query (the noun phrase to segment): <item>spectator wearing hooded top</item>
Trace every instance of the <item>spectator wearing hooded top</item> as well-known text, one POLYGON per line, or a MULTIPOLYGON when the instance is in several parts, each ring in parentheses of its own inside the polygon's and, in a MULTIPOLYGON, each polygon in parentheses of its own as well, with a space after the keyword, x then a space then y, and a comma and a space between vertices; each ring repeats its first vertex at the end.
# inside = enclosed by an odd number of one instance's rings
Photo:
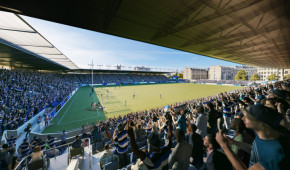
MULTIPOLYGON (((250 160, 249 169, 256 169, 289 169, 290 165, 290 161, 289 156, 290 156, 289 145, 289 131, 282 127, 280 123, 283 118, 283 116, 277 112, 270 108, 268 108, 262 105, 254 105, 250 107, 243 110, 244 114, 243 120, 247 128, 254 129, 256 136, 252 145, 250 160)), ((219 131, 216 138, 219 143, 235 169, 247 169, 247 166, 242 163, 235 155, 230 148, 228 141, 224 135, 219 131)))
POLYGON ((191 151, 192 149, 192 145, 191 145, 184 140, 184 136, 185 138, 183 131, 179 129, 176 129, 174 135, 177 140, 177 144, 170 155, 168 160, 169 166, 169 168, 172 168, 174 164, 174 163, 178 162, 178 166, 177 169, 183 169, 187 170, 189 166, 190 162, 191 151))
POLYGON ((147 168, 150 169, 160 169, 165 170, 169 169, 168 160, 169 156, 171 153, 171 149, 170 149, 172 142, 171 143, 172 137, 172 126, 171 124, 172 118, 168 113, 167 120, 169 122, 169 126, 167 138, 169 141, 169 145, 161 146, 161 142, 159 138, 159 135, 155 133, 151 133, 148 137, 148 145, 149 145, 153 148, 153 152, 149 155, 149 154, 143 151, 139 150, 135 140, 133 131, 132 127, 127 126, 129 138, 130 138, 130 142, 133 153, 140 159, 133 167, 137 168, 142 168, 142 166, 147 168))

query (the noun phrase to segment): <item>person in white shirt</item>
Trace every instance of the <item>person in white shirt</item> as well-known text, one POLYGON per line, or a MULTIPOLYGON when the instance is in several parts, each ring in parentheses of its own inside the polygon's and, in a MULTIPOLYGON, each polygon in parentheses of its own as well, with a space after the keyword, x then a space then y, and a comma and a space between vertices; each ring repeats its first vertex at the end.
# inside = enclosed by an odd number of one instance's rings
POLYGON ((196 124, 197 128, 196 133, 200 134, 203 139, 207 134, 207 123, 208 119, 204 113, 204 108, 201 106, 199 106, 197 110, 198 116, 196 120, 196 124))

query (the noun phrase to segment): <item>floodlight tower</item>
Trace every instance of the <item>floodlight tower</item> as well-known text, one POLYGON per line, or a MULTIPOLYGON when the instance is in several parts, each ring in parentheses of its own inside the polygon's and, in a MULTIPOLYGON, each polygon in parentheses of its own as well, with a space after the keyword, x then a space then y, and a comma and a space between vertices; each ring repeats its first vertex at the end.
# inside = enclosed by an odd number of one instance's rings
POLYGON ((92 84, 91 85, 93 88, 93 69, 94 63, 93 65, 93 61, 92 59, 92 64, 87 64, 90 66, 91 66, 92 79, 92 84))

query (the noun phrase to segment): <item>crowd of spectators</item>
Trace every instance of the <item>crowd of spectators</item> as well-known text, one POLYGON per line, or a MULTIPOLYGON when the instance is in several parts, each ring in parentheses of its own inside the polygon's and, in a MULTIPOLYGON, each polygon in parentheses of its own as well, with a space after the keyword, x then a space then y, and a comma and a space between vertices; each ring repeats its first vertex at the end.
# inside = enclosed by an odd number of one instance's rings
MULTIPOLYGON (((95 84, 110 83, 125 83, 144 82, 164 82, 169 80, 166 76, 162 75, 152 75, 134 74, 94 74, 93 80, 94 79, 93 83, 95 84)), ((91 75, 89 74, 78 74, 77 76, 81 82, 82 83, 91 83, 91 75)))
POLYGON ((249 81, 244 81, 228 80, 214 80, 202 79, 204 80, 199 80, 196 82, 203 83, 209 83, 224 84, 231 84, 236 85, 247 86, 249 83, 249 81))
POLYGON ((78 79, 73 75, 52 74, 24 71, 12 70, 0 69, 0 124, 2 132, 7 129, 13 131, 37 114, 42 110, 49 107, 53 107, 60 102, 76 88, 75 83, 78 79))
MULTIPOLYGON (((131 113, 121 116, 109 118, 105 121, 98 121, 89 125, 82 127, 80 136, 76 136, 73 148, 87 146, 81 138, 91 137, 93 144, 106 142, 104 155, 101 158, 100 164, 102 169, 113 159, 113 155, 117 155, 119 169, 129 165, 133 169, 187 169, 191 167, 198 169, 288 169, 290 161, 289 138, 289 117, 290 81, 284 81, 262 86, 244 88, 230 92, 226 92, 216 95, 177 103, 169 106, 131 113), (130 155, 132 153, 137 159, 130 165, 130 155)), ((53 148, 55 138, 48 136, 43 140, 36 138, 29 142, 26 138, 18 149, 19 157, 43 150, 45 154, 50 154, 44 151, 46 147, 53 148)), ((10 141, 11 145, 3 144, 1 152, 1 165, 10 166, 15 166, 14 154, 15 146, 10 141)), ((67 137, 65 130, 61 136, 62 143, 65 143, 67 137)))
POLYGON ((246 169, 250 168, 257 169, 288 169, 290 161, 289 142, 289 116, 290 80, 281 82, 264 86, 252 87, 246 88, 229 93, 225 92, 218 95, 177 103, 168 107, 158 108, 136 113, 130 113, 122 117, 110 118, 104 122, 99 122, 95 125, 98 129, 99 134, 105 134, 114 144, 115 148, 110 151, 107 145, 105 148, 105 153, 101 160, 101 168, 104 168, 104 163, 112 161, 113 153, 119 156, 119 168, 127 167, 130 163, 128 155, 131 151, 139 159, 129 166, 133 169, 186 169, 190 166, 196 169, 246 169), (142 141, 145 141, 146 147, 142 147, 142 141))

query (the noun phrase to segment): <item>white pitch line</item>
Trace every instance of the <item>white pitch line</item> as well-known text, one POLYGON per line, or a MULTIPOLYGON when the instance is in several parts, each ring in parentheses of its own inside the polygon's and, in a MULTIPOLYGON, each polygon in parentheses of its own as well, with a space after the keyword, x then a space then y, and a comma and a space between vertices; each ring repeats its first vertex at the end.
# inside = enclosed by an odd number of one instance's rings
MULTIPOLYGON (((76 96, 74 96, 75 98, 71 103, 66 110, 66 111, 61 118, 59 122, 60 123, 62 119, 63 119, 70 107, 72 105, 76 98, 76 96)), ((78 92, 77 96, 79 94, 78 92)))
POLYGON ((84 120, 88 120, 96 118, 98 118, 98 115, 97 117, 93 117, 85 119, 78 120, 76 121, 68 122, 66 123, 60 124, 58 125, 63 125, 72 123, 79 122, 84 120))

